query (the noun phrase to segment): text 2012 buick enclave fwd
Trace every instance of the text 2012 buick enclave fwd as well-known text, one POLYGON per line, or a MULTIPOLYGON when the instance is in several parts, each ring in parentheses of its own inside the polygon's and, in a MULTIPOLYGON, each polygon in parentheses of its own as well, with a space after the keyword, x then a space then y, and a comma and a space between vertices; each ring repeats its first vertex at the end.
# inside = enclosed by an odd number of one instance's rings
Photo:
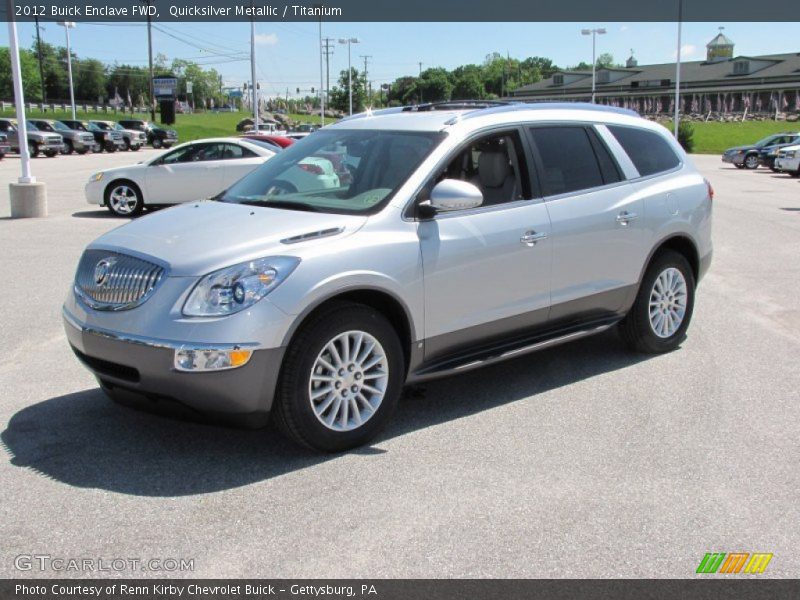
POLYGON ((406 383, 453 374, 618 326, 633 350, 655 353, 673 350, 683 339, 692 315, 696 286, 711 262, 711 208, 713 191, 666 130, 627 111, 576 104, 490 105, 450 103, 364 113, 322 129, 280 153, 217 197, 158 212, 102 235, 83 254, 63 312, 70 346, 114 400, 145 407, 179 407, 196 415, 260 425, 272 414, 285 432, 299 442, 328 452, 366 443, 386 424, 406 383), (333 157, 349 175, 333 187, 313 188, 314 178, 292 178, 292 170, 307 168, 306 157, 333 157), (308 189, 297 189, 297 180, 310 182, 308 189))

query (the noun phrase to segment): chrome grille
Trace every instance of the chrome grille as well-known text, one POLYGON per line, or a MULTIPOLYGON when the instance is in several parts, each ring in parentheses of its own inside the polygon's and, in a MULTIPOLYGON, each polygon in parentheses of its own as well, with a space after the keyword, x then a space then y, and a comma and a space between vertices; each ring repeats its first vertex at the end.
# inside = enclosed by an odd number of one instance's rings
POLYGON ((164 268, 156 264, 124 254, 101 250, 87 250, 82 256, 76 273, 74 289, 79 298, 92 308, 99 310, 125 310, 140 305, 148 299, 165 277, 164 268))

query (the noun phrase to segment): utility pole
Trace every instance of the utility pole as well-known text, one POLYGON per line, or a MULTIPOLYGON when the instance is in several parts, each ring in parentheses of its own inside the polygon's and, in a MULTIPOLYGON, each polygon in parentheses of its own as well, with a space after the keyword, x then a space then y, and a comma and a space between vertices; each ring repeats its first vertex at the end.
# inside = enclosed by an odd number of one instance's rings
POLYGON ((323 48, 322 25, 322 16, 320 16, 319 25, 319 43, 320 75, 320 84, 319 88, 320 104, 320 115, 321 127, 325 127, 325 99, 323 86, 324 82, 323 77, 324 72, 323 69, 323 48))
MULTIPOLYGON (((418 83, 419 95, 419 102, 421 105, 423 101, 423 97, 421 85, 419 85, 418 83)), ((421 62, 418 62, 419 68, 419 83, 421 84, 421 79, 423 62, 419 61, 421 62)))
POLYGON ((259 87, 256 78, 256 61, 255 38, 255 23, 254 18, 251 21, 251 86, 252 100, 252 106, 254 126, 254 130, 257 134, 259 130, 259 87))
POLYGON ((38 60, 41 84, 42 92, 42 102, 45 103, 47 102, 46 88, 44 74, 43 70, 42 55, 42 51, 40 33, 40 27, 38 17, 35 17, 35 21, 37 44, 37 48, 38 60))
POLYGON ((329 94, 330 86, 330 57, 334 52, 334 47, 333 42, 335 42, 335 38, 326 37, 323 39, 324 43, 323 48, 324 48, 326 72, 325 95, 328 105, 330 102, 330 98, 329 94))
MULTIPOLYGON (((150 105, 151 121, 155 123, 155 104, 153 78, 154 78, 153 65, 152 38, 151 16, 148 9, 147 24, 148 48, 149 82, 149 99, 150 105)), ((152 0, 140 0, 148 7, 151 5, 152 0)))
POLYGON ((370 102, 369 82, 368 77, 368 60, 373 57, 370 55, 360 55, 360 58, 364 58, 364 80, 365 92, 368 105, 370 102))

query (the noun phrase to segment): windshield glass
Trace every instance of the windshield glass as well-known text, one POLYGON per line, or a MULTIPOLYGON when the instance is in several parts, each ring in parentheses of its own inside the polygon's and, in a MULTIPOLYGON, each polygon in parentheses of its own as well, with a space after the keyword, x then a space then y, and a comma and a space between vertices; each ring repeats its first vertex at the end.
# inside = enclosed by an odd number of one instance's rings
POLYGON ((430 132, 344 130, 323 130, 289 147, 232 186, 219 200, 229 202, 321 212, 340 213, 369 213, 377 211, 407 179, 444 137, 442 133, 430 132))
POLYGON ((104 131, 94 123, 89 123, 84 126, 90 131, 104 131))
POLYGON ((30 121, 26 121, 26 125, 29 130, 38 131, 39 129, 35 124, 30 121))
POLYGON ((782 136, 779 135, 771 135, 755 143, 755 147, 761 147, 769 145, 782 136))
POLYGON ((104 122, 99 121, 95 121, 95 122, 90 123, 95 126, 101 130, 107 131, 113 129, 110 125, 104 122))
POLYGON ((52 123, 52 128, 57 131, 67 131, 67 132, 71 131, 69 127, 68 127, 62 123, 57 121, 56 121, 52 123))
POLYGON ((114 129, 119 131, 123 131, 126 129, 118 123, 116 123, 114 127, 114 129))

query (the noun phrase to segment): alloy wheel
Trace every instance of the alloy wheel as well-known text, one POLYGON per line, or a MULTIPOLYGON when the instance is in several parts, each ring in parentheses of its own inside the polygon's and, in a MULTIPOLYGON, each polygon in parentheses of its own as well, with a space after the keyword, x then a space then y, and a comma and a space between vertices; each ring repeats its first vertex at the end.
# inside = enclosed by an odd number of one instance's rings
POLYGON ((688 294, 686 280, 682 272, 678 268, 670 267, 661 272, 654 282, 649 301, 649 320, 651 328, 656 335, 661 338, 669 338, 677 332, 683 322, 687 310, 688 294))
POLYGON ((139 201, 137 192, 129 186, 125 185, 119 185, 113 188, 109 196, 109 202, 111 207, 114 212, 120 215, 129 215, 133 213, 137 207, 139 201))

